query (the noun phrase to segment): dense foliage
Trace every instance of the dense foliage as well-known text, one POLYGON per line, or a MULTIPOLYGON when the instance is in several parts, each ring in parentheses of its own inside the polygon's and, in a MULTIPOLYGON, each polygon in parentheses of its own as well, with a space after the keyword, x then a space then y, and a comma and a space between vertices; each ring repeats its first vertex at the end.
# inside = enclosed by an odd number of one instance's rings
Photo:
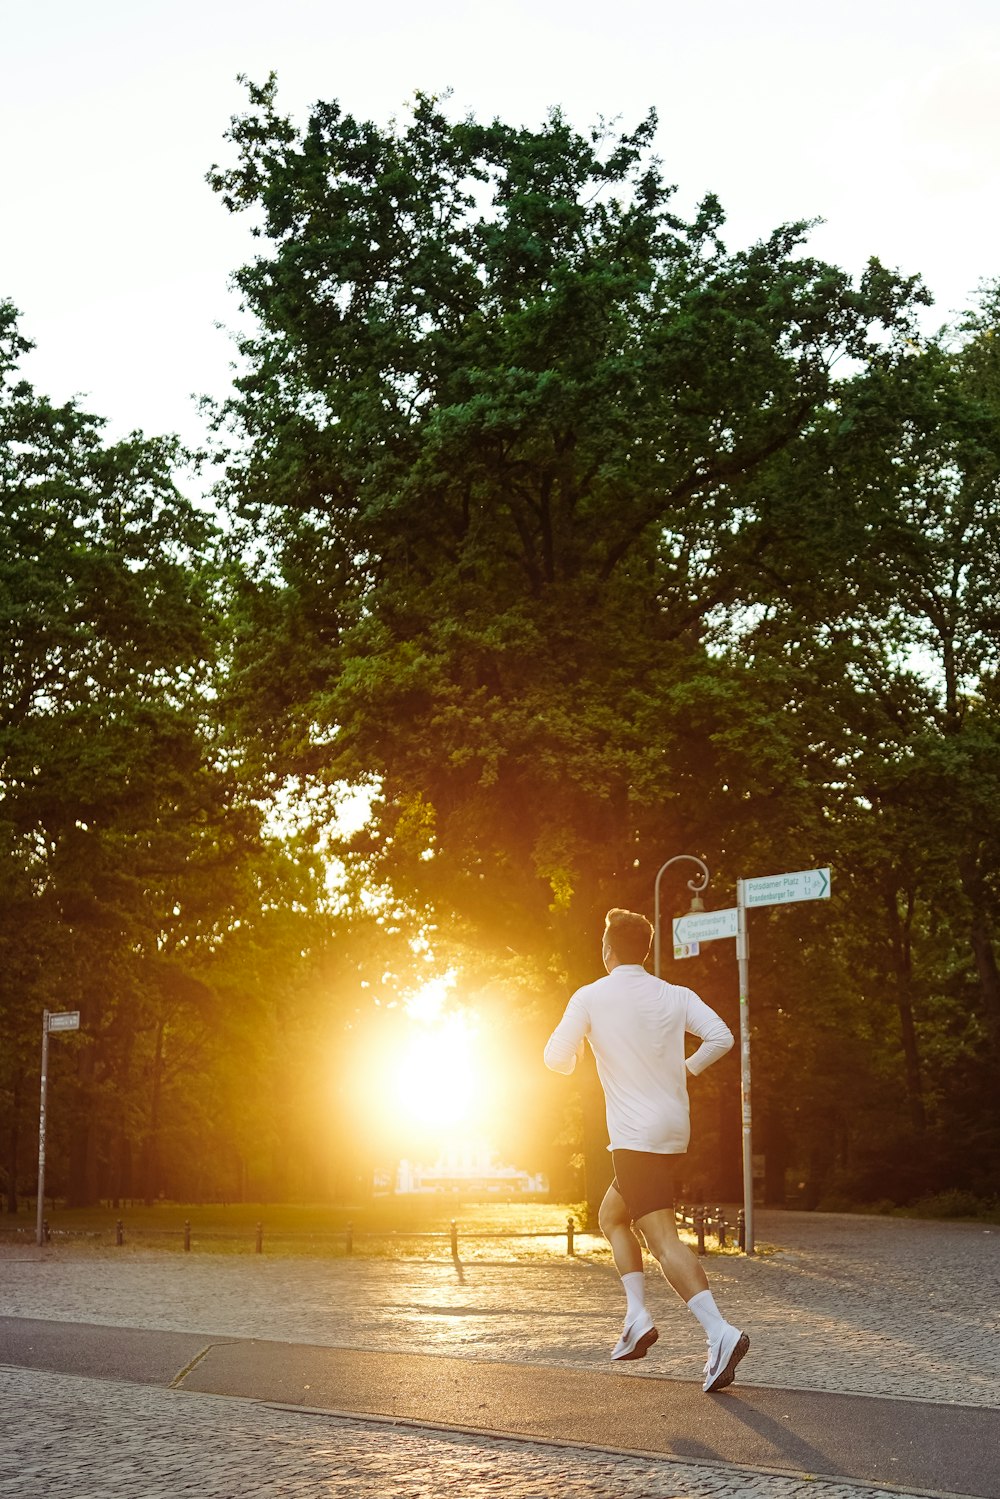
POLYGON ((152 1199, 171 1187, 228 1193, 268 1141, 273 1012, 283 993, 280 956, 304 945, 285 906, 315 885, 293 848, 280 849, 262 837, 261 818, 223 747, 215 680, 224 633, 213 526, 178 493, 171 476, 179 455, 169 443, 141 438, 106 446, 99 421, 70 403, 56 408, 15 373, 26 344, 9 305, 0 309, 0 1070, 6 1204, 15 1211, 19 1189, 33 1189, 38 1110, 38 1065, 43 1011, 80 1010, 80 1033, 52 1041, 51 1186, 78 1202, 136 1194, 152 1199))
MULTIPOLYGON (((569 986, 594 972, 596 922, 612 901, 648 907, 658 863, 685 848, 708 856, 725 905, 737 875, 833 864, 835 905, 766 918, 755 974, 759 1127, 775 1197, 792 1167, 812 1200, 831 1188, 883 1197, 954 1180, 987 1189, 996 1163, 996 849, 986 814, 995 772, 997 385, 989 301, 956 347, 914 336, 921 286, 872 263, 858 283, 807 254, 805 225, 786 227, 750 250, 728 251, 713 198, 683 222, 651 152, 652 118, 630 135, 578 134, 556 113, 537 131, 448 119, 434 100, 418 97, 410 122, 385 131, 320 104, 301 133, 277 112, 273 84, 257 90, 231 134, 239 156, 212 180, 231 210, 251 210, 268 250, 237 276, 255 326, 228 418, 235 433, 227 492, 247 535, 266 544, 238 599, 238 725, 259 738, 261 775, 376 782, 371 821, 352 849, 361 866, 489 954, 529 954, 540 1009, 554 1017, 569 986)), ((678 972, 732 1015, 732 962, 716 954, 678 972)), ((735 1078, 712 1079, 722 1123, 703 1134, 725 1157, 735 1078)))
MULTIPOLYGON (((770 1201, 905 1201, 946 1187, 990 1195, 1000 1166, 998 912, 1000 529, 1000 298, 988 290, 961 328, 928 340, 916 332, 923 287, 872 262, 858 281, 809 255, 807 225, 784 226, 750 249, 729 249, 715 198, 682 219, 653 153, 654 117, 630 133, 576 131, 556 112, 537 130, 451 119, 438 101, 418 95, 409 120, 384 129, 318 103, 302 131, 279 113, 271 80, 232 125, 233 162, 210 176, 227 208, 249 214, 262 252, 235 277, 252 320, 232 398, 217 414, 225 465, 222 538, 173 489, 169 447, 146 440, 104 449, 95 420, 5 386, 5 608, 16 623, 4 663, 2 941, 7 945, 8 1113, 23 1124, 39 999, 69 987, 92 1023, 77 1082, 80 1120, 101 1117, 107 1141, 157 1141, 165 1088, 212 1084, 191 1119, 234 1156, 265 1135, 279 1159, 318 1162, 325 1075, 351 1076, 367 1041, 395 1023, 373 998, 399 992, 428 940, 528 1072, 571 987, 596 973, 602 912, 613 903, 649 910, 658 865, 685 850, 709 860, 712 904, 732 905, 736 877, 832 865, 834 900, 752 917, 755 1122, 770 1201), (371 798, 361 832, 340 836, 333 813, 350 787, 371 798), (248 1105, 234 1081, 248 1062, 267 1083, 248 1105), (345 872, 334 900, 320 870, 334 856, 345 872), (119 1117, 97 1100, 112 1078, 119 1117)), ((738 1063, 732 1057, 698 1083, 691 1189, 736 1196, 739 1189, 738 1063)), ((514 1104, 506 1138, 527 1149, 526 1119, 544 1139, 545 1163, 567 1189, 575 1133, 540 1072, 536 1108, 514 1104)), ((736 1022, 735 963, 726 943, 669 972, 736 1022)), ((369 1166, 380 1139, 346 1082, 336 1126, 345 1177, 369 1166)), ((589 1189, 603 1185, 599 1112, 587 1094, 589 1189)), ((175 1144, 176 1178, 196 1182, 197 1147, 175 1144)), ((684 909, 679 870, 663 915, 684 909)), ((277 1172, 272 1190, 303 1189, 277 1172)))

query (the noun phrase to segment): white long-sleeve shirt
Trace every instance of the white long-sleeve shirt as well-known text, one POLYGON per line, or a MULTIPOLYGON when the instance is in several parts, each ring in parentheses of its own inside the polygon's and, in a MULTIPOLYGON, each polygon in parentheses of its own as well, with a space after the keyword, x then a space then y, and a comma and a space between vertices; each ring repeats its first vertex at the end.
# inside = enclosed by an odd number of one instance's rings
POLYGON ((685 1152, 691 1136, 686 1076, 699 1074, 729 1050, 735 1041, 729 1027, 693 991, 655 978, 640 965, 619 964, 607 975, 575 991, 545 1048, 544 1059, 548 1068, 567 1075, 573 1072, 585 1038, 590 1041, 605 1095, 610 1148, 669 1154, 685 1152), (699 1048, 685 1061, 685 1035, 688 1031, 702 1039, 699 1048))

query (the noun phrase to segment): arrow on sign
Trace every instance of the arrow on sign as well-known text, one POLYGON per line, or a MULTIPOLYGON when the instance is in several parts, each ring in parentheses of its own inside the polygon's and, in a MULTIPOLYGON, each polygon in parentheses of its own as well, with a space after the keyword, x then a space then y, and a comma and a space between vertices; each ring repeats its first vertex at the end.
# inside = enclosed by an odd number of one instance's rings
POLYGON ((730 937, 735 937, 737 930, 737 910, 735 907, 719 911, 691 913, 673 920, 673 940, 675 949, 679 946, 730 937))
POLYGON ((745 906, 751 908, 807 900, 830 898, 831 868, 823 868, 744 880, 743 897, 745 906))

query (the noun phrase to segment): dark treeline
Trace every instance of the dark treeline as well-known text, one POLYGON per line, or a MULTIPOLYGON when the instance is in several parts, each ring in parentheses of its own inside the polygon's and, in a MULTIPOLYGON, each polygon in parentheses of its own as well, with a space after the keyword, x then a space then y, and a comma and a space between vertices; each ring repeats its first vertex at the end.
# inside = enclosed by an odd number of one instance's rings
MULTIPOLYGON (((918 333, 923 285, 872 262, 858 280, 810 256, 806 224, 734 252, 715 198, 681 219, 651 149, 655 125, 579 135, 556 113, 535 130, 449 119, 423 96, 404 125, 383 130, 323 103, 301 131, 278 113, 274 84, 254 88, 211 182, 229 211, 251 213, 261 253, 236 275, 249 325, 232 398, 215 413, 219 483, 213 521, 177 491, 178 450, 160 439, 106 445, 100 421, 71 404, 56 408, 17 377, 24 344, 8 306, 0 346, 2 684, 0 688, 0 1158, 9 1208, 33 1188, 41 1009, 81 1009, 81 1036, 53 1041, 52 1186, 72 1199, 347 1195, 362 1190, 390 1137, 365 1061, 399 1026, 398 998, 426 967, 418 935, 503 1038, 508 1145, 550 1171, 557 1191, 603 1188, 599 1115, 541 1075, 540 1046, 572 987, 596 974, 602 913, 613 903, 651 911, 655 870, 673 853, 699 853, 712 867, 709 905, 733 905, 736 878, 832 865, 834 899, 752 916, 755 1125, 768 1201, 903 1203, 937 1192, 995 1196, 1000 1160, 998 911, 1000 763, 1000 289, 985 286, 962 323, 932 338, 918 333), (335 811, 349 787, 371 797, 364 827, 345 835, 335 811)), ((739 1192, 739 1062, 732 1056, 700 1084, 692 1188, 730 1198, 739 1192)), ((669 971, 737 1024, 732 944, 716 943, 669 971)), ((665 892, 665 917, 687 907, 682 865, 665 892)))

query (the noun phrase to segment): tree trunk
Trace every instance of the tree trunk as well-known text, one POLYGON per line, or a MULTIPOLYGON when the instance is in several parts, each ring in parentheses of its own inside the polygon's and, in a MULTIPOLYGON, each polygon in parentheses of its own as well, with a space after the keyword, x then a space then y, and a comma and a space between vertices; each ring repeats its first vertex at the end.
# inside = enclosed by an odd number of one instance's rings
POLYGON ((18 1210, 18 1176, 19 1134, 19 1115, 22 1079, 19 1072, 14 1078, 7 1146, 7 1171, 6 1210, 8 1214, 16 1214, 18 1210))
POLYGON ((835 1152, 833 1141, 825 1134, 810 1141, 807 1158, 805 1191, 802 1205, 809 1211, 815 1210, 823 1198, 828 1178, 835 1159, 835 1152))
POLYGON ((788 1139, 783 1119, 775 1113, 767 1112, 763 1118, 762 1135, 765 1164, 763 1201, 765 1206, 784 1207, 786 1202, 785 1185, 788 1151, 788 1139))
POLYGON ((907 891, 906 918, 901 920, 897 892, 894 886, 886 891, 886 903, 889 925, 895 996, 900 1025, 908 1106, 912 1125, 918 1134, 922 1134, 927 1126, 923 1095, 922 1074, 912 1000, 912 962, 911 931, 915 900, 913 890, 907 891))
POLYGON ((963 890, 971 905, 970 942, 983 997, 985 1015, 995 1045, 1000 1043, 1000 972, 987 918, 987 906, 982 875, 973 856, 967 853, 959 858, 958 865, 963 890))
POLYGON ((157 1026, 151 1093, 149 1126, 143 1148, 143 1190, 145 1206, 150 1207, 155 1202, 160 1188, 159 1123, 162 1078, 164 1021, 160 1019, 157 1026))
POLYGON ((74 1132, 70 1148, 70 1176, 67 1193, 67 1205, 74 1208, 94 1206, 98 1199, 97 1186, 95 1178, 94 1135, 91 1120, 82 1120, 74 1132))
MULTIPOLYGON (((66 1201, 70 1207, 91 1207, 98 1201, 96 1173, 93 1089, 95 1062, 93 1048, 87 1047, 80 1050, 77 1075, 79 1084, 78 1113, 70 1144, 70 1167, 66 1201)), ((52 1093, 53 1071, 50 1051, 49 1098, 50 1124, 52 1117, 52 1093)))
POLYGON ((115 1144, 114 1153, 112 1187, 113 1207, 118 1210, 123 1199, 127 1199, 132 1193, 131 1143, 123 1125, 120 1124, 115 1144))

